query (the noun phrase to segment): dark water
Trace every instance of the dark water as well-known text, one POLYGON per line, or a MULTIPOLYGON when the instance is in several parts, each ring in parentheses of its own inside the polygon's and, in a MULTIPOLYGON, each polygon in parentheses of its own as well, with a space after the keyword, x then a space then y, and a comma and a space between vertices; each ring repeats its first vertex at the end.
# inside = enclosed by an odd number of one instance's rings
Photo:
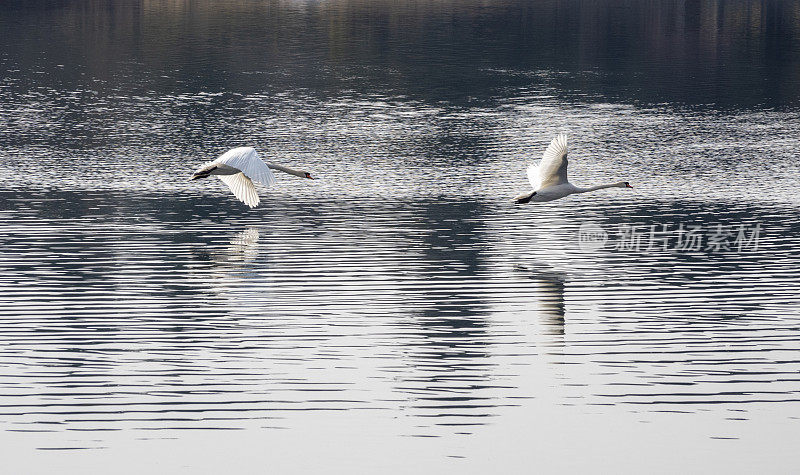
POLYGON ((377 1, 305 2, 13 2, 0 5, 0 357, 0 426, 5 464, 23 472, 119 472, 320 471, 342 473, 468 473, 541 471, 672 472, 789 472, 797 466, 800 437, 800 201, 797 194, 800 140, 800 8, 795 2, 565 1, 399 2, 377 1), (263 206, 249 211, 219 181, 187 182, 194 167, 234 146, 253 145, 272 161, 312 171, 317 182, 280 175, 276 186, 260 190, 263 206), (514 207, 509 199, 528 187, 524 169, 559 131, 571 135, 571 180, 580 186, 628 179, 634 190, 606 190, 545 204, 514 207), (605 241, 581 241, 587 231, 600 229, 605 241))

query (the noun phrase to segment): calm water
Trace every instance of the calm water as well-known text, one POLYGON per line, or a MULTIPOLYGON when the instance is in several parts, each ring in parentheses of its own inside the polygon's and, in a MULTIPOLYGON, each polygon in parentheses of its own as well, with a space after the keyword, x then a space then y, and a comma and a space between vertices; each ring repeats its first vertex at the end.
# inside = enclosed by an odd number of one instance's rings
POLYGON ((452 473, 590 471, 623 472, 791 472, 800 461, 800 197, 800 8, 795 2, 481 1, 344 1, 11 2, 0 7, 0 373, 0 453, 16 472, 202 472, 274 470, 279 473, 452 473), (196 165, 240 145, 253 145, 273 161, 313 172, 316 182, 281 175, 256 210, 247 209, 217 180, 187 182, 196 165), (580 186, 628 179, 634 190, 613 189, 539 205, 513 206, 509 199, 528 187, 524 169, 558 131, 571 134, 571 180, 580 186), (698 248, 679 245, 677 230, 691 230, 703 240, 698 248), (587 229, 601 230, 606 240, 582 241, 587 229))

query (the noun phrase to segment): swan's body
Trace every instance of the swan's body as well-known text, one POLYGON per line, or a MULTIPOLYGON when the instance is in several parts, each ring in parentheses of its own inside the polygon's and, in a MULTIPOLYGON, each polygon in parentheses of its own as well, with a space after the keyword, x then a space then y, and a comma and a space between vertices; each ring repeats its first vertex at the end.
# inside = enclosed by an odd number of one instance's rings
POLYGON ((257 151, 251 147, 238 147, 230 150, 215 160, 203 164, 192 176, 192 180, 203 178, 213 175, 217 176, 226 183, 237 198, 252 208, 256 207, 260 201, 253 182, 257 182, 269 187, 276 181, 271 169, 273 169, 304 178, 312 178, 309 172, 300 171, 274 164, 265 163, 259 156, 257 151))
POLYGON ((515 197, 515 203, 544 202, 559 199, 571 194, 588 192, 611 187, 632 188, 628 182, 620 182, 585 188, 576 187, 567 181, 567 168, 568 164, 567 157, 568 150, 567 143, 567 135, 559 134, 551 142, 539 163, 532 163, 526 171, 533 190, 515 197))

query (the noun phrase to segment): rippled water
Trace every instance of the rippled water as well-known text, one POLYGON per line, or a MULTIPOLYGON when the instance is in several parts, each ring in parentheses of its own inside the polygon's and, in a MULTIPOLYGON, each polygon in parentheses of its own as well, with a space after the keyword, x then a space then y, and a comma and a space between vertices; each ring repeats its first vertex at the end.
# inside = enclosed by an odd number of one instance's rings
POLYGON ((0 427, 6 460, 22 471, 178 471, 377 472, 596 471, 623 472, 792 471, 800 438, 800 201, 796 194, 800 144, 798 10, 791 2, 764 2, 746 9, 724 2, 642 4, 635 2, 388 3, 332 2, 104 3, 2 7, 4 77, 0 85, 0 427), (263 206, 250 211, 218 181, 187 182, 195 166, 237 145, 254 145, 275 162, 310 170, 319 181, 280 175, 276 187, 260 190, 263 206), (570 179, 579 186, 628 179, 634 190, 607 190, 539 205, 513 206, 509 199, 527 187, 524 168, 561 131, 571 134, 570 179), (556 39, 527 28, 538 20, 570 24, 577 31, 556 39), (677 230, 697 227, 704 241, 699 249, 680 249, 677 230), (606 241, 580 241, 588 227, 604 232, 606 241), (715 249, 709 240, 722 231, 730 248, 715 249), (230 29, 231 24, 249 26, 252 36, 230 29))

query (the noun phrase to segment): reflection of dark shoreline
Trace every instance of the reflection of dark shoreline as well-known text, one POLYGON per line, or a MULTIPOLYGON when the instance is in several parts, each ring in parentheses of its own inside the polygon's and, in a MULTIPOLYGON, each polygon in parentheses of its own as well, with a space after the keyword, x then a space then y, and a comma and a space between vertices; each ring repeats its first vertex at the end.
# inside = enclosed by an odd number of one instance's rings
POLYGON ((491 366, 484 361, 489 355, 487 348, 492 337, 486 320, 485 304, 476 291, 461 287, 463 282, 480 276, 484 258, 481 254, 484 237, 477 220, 464 220, 463 216, 476 217, 486 213, 482 203, 477 201, 443 202, 434 201, 424 204, 424 228, 430 230, 419 247, 423 250, 427 269, 421 269, 419 278, 429 284, 419 290, 424 297, 423 308, 413 315, 410 324, 418 335, 419 344, 407 348, 409 371, 395 390, 414 395, 415 402, 410 402, 417 417, 431 417, 430 424, 440 426, 453 425, 453 416, 461 420, 466 416, 477 418, 468 424, 460 422, 460 426, 485 424, 482 420, 490 415, 491 406, 479 390, 491 386, 491 366), (453 271, 442 275, 441 270, 453 271))
POLYGON ((276 90, 298 88, 325 94, 359 89, 361 80, 373 90, 376 85, 419 100, 491 100, 498 88, 538 86, 560 93, 578 92, 581 100, 619 100, 623 102, 714 104, 749 107, 784 106, 797 103, 796 84, 800 80, 799 53, 800 17, 792 1, 728 2, 723 0, 643 2, 557 0, 548 2, 513 0, 423 2, 350 0, 309 4, 302 2, 205 2, 146 1, 136 6, 107 1, 60 2, 55 6, 16 9, 10 17, 20 20, 0 22, 10 41, 5 48, 21 70, 33 70, 41 64, 81 64, 85 70, 68 67, 37 81, 90 82, 126 79, 126 88, 173 88, 177 79, 184 90, 237 90, 244 93, 263 90, 265 76, 276 90), (52 45, 38 47, 44 57, 28 53, 29 45, 43 42, 36 34, 47 34, 52 45), (359 65, 357 75, 336 73, 336 68, 359 65), (31 29, 27 17, 37 18, 44 27, 31 29), (136 78, 132 63, 147 76, 136 78), (161 77, 165 70, 178 77, 161 77))
MULTIPOLYGON (((463 277, 469 278, 480 275, 480 266, 484 258, 480 254, 483 237, 475 221, 460 219, 464 216, 479 216, 484 212, 482 203, 475 201, 456 202, 431 202, 426 205, 425 227, 434 231, 426 235, 421 247, 430 270, 452 269, 453 273, 445 279, 435 273, 422 278, 432 283, 445 283, 452 280, 454 285, 443 290, 425 288, 422 293, 427 295, 426 301, 432 304, 421 311, 417 320, 430 345, 441 350, 428 355, 437 359, 476 357, 476 351, 485 347, 486 328, 485 315, 482 309, 484 303, 471 293, 462 291, 458 286, 463 277), (470 350, 463 348, 466 343, 470 350)), ((480 356, 486 355, 480 350, 480 356)))

